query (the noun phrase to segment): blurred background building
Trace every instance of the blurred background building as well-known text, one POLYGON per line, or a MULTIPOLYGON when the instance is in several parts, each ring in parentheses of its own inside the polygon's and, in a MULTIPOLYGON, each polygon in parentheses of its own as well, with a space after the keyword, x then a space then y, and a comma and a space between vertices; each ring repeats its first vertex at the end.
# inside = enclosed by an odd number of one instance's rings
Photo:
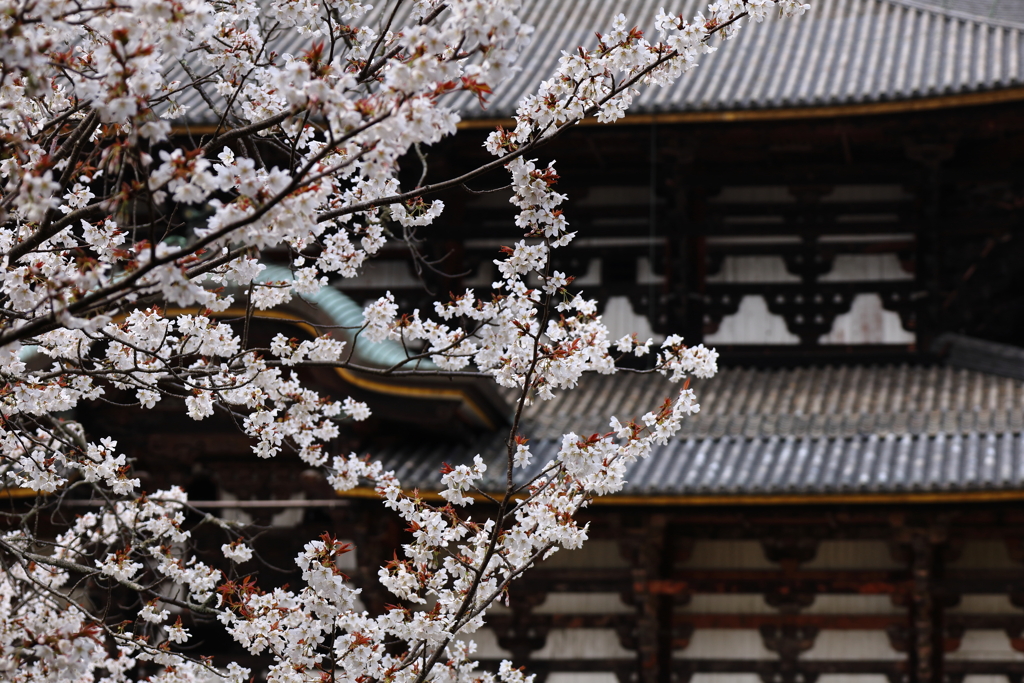
MULTIPOLYGON (((659 338, 673 332, 720 349, 723 371, 696 386, 703 408, 675 441, 629 472, 627 490, 588 509, 592 539, 582 551, 558 554, 521 580, 478 638, 484 661, 510 656, 549 683, 1020 683, 1024 676, 1024 127, 1024 3, 1017 0, 819 0, 799 19, 752 25, 673 87, 647 92, 619 125, 578 125, 538 152, 541 163, 556 158, 567 218, 580 235, 554 266, 578 277, 573 286, 598 299, 614 332, 659 338)), ((330 526, 357 543, 351 574, 363 585, 366 608, 382 608, 375 570, 402 540, 402 530, 365 491, 338 501, 316 475, 285 459, 253 467, 243 437, 175 424, 169 414, 155 422, 141 459, 151 458, 150 478, 188 481, 193 494, 272 527, 261 543, 285 567, 301 542, 330 526)), ((481 454, 500 467, 511 396, 473 382, 382 380, 340 372, 311 379, 370 402, 376 417, 348 430, 338 449, 373 453, 426 496, 436 490, 439 467, 481 454)), ((498 248, 519 238, 507 192, 449 194, 440 223, 423 231, 426 268, 397 241, 357 279, 339 282, 338 306, 317 305, 324 324, 358 324, 360 305, 391 290, 404 308, 426 308, 439 293, 490 287, 498 248)), ((647 28, 663 0, 529 0, 526 21, 538 27, 514 89, 494 97, 485 110, 466 98, 461 135, 429 151, 429 177, 444 177, 487 160, 482 138, 513 113, 516 101, 552 71, 561 50, 586 43, 620 11, 647 28)), ((560 434, 604 432, 607 416, 638 417, 671 391, 657 376, 588 377, 577 391, 528 411, 524 431, 538 456, 555 453, 560 434)), ((140 425, 104 410, 92 418, 127 439, 140 425)), ((498 173, 471 182, 477 192, 508 183, 498 173)), ((686 0, 672 10, 693 16, 701 3, 686 0)), ((388 364, 383 346, 368 357, 364 362, 388 364)))

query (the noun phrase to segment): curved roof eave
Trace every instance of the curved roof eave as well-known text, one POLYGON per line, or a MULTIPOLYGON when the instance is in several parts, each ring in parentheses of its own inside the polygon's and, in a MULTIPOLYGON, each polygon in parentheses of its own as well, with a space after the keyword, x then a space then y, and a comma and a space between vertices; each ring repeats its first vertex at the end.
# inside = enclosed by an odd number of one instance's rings
MULTIPOLYGON (((360 389, 379 395, 432 400, 454 400, 462 402, 467 410, 467 415, 488 429, 495 429, 507 417, 508 407, 495 388, 476 378, 468 378, 458 381, 453 377, 437 378, 428 375, 439 368, 427 358, 414 364, 415 369, 425 371, 426 376, 379 376, 344 367, 335 367, 334 371, 347 383, 360 389)), ((301 313, 292 314, 295 304, 287 304, 271 311, 260 312, 262 316, 277 317, 283 322, 300 326, 318 335, 325 323, 328 328, 339 330, 348 343, 356 362, 375 369, 392 368, 408 358, 401 344, 390 339, 375 343, 364 341, 353 344, 354 332, 363 325, 363 310, 353 299, 330 285, 322 288, 316 293, 297 297, 318 311, 320 321, 310 321, 308 316, 301 313)), ((268 265, 258 278, 258 281, 292 281, 292 273, 287 267, 268 265)))
MULTIPOLYGON (((327 286, 320 289, 317 293, 308 295, 298 295, 302 300, 318 309, 331 321, 331 325, 343 331, 345 337, 349 338, 350 348, 352 344, 353 330, 358 330, 363 324, 363 310, 355 301, 332 286, 327 286)), ((362 340, 354 344, 354 355, 358 361, 374 367, 389 368, 406 360, 406 353, 398 342, 387 340, 375 343, 362 340)), ((288 268, 268 264, 257 279, 262 282, 285 281, 289 282, 293 280, 292 272, 288 268)), ((428 360, 418 364, 421 368, 436 369, 436 365, 428 360)))

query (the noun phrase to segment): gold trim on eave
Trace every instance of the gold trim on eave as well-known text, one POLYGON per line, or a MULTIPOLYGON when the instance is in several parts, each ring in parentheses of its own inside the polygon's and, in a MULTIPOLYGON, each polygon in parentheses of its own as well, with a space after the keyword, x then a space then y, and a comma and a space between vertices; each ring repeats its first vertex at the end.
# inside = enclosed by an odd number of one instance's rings
MULTIPOLYGON (((716 496, 698 495, 689 496, 683 495, 670 496, 662 495, 609 495, 595 498, 592 504, 602 506, 729 506, 799 505, 882 504, 984 503, 1024 501, 1024 490, 1003 490, 995 491, 866 493, 862 494, 827 493, 808 495, 720 495, 716 496)), ((376 492, 369 488, 357 488, 337 495, 346 498, 378 498, 376 492)), ((443 500, 437 491, 420 491, 418 495, 425 500, 443 500)), ((486 502, 486 497, 472 493, 473 498, 479 502, 486 502)))
MULTIPOLYGON (((660 113, 628 115, 610 125, 647 125, 651 124, 739 122, 828 118, 846 116, 860 116, 927 111, 958 107, 990 105, 1024 100, 1024 87, 939 96, 926 98, 852 104, 779 108, 699 111, 669 111, 660 113)), ((465 119, 458 124, 459 129, 489 129, 500 125, 507 126, 515 124, 512 118, 491 118, 487 119, 465 119)), ((601 125, 593 117, 582 120, 579 125, 601 125)))
POLYGON ((7 488, 3 489, 0 489, 0 497, 5 497, 14 499, 29 498, 37 497, 40 493, 34 490, 27 488, 7 488))
MULTIPOLYGON (((998 491, 984 491, 854 494, 781 495, 661 496, 623 496, 613 495, 594 498, 593 503, 600 506, 683 506, 687 507, 706 506, 791 505, 888 504, 981 503, 1014 502, 1024 501, 1024 490, 1002 490, 998 491)), ((29 498, 39 496, 39 492, 25 488, 0 489, 0 497, 17 498, 29 498)), ((362 487, 337 494, 339 498, 380 498, 374 489, 362 487)), ((437 491, 419 491, 419 498, 430 501, 444 501, 437 491)), ((479 494, 469 494, 477 502, 487 502, 486 498, 479 494)), ((413 490, 406 490, 410 496, 413 490)))
MULTIPOLYGON (((628 115, 609 125, 637 125, 687 123, 718 123, 808 119, 918 112, 960 107, 983 106, 1024 100, 1024 87, 1002 89, 910 99, 852 104, 777 108, 689 111, 669 111, 661 113, 628 115)), ((457 127, 464 130, 481 129, 492 129, 499 125, 506 126, 514 125, 513 118, 482 118, 478 119, 464 119, 458 123, 457 127)), ((178 125, 172 128, 174 135, 205 135, 214 133, 219 127, 212 124, 178 125)), ((579 125, 599 125, 595 118, 589 118, 582 121, 579 125)))

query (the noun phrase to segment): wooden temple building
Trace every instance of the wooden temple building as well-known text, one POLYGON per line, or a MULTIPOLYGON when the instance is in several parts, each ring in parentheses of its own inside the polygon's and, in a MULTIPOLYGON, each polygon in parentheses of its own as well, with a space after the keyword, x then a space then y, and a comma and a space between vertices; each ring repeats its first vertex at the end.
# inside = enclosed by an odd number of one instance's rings
MULTIPOLYGON (((752 25, 672 88, 645 93, 627 119, 611 126, 579 125, 538 152, 541 162, 556 158, 567 218, 580 235, 555 266, 579 277, 573 285, 598 298, 613 328, 656 336, 675 332, 720 349, 723 371, 696 387, 703 408, 675 441, 630 471, 626 490, 587 509, 592 539, 580 552, 561 552, 523 577, 477 638, 485 663, 509 656, 548 683, 1015 683, 1024 681, 1024 85, 1024 3, 1017 0, 814 0, 812 11, 798 19, 752 25)), ((270 528, 258 541, 263 552, 285 568, 303 541, 329 528, 357 545, 351 571, 371 611, 388 601, 376 585, 376 569, 402 540, 401 526, 364 492, 337 500, 317 475, 284 458, 254 466, 244 438, 167 414, 137 454, 153 485, 182 480, 196 498, 270 528)), ((337 450, 367 452, 383 459, 409 487, 436 492, 439 467, 475 456, 500 460, 509 411, 506 395, 474 382, 380 380, 342 373, 312 379, 370 402, 376 416, 346 430, 337 450)), ((398 245, 327 295, 338 305, 316 307, 327 323, 358 322, 359 306, 389 290, 410 309, 440 292, 489 287, 496 250, 517 237, 507 193, 445 195, 447 211, 430 233, 438 270, 419 273, 398 245)), ((538 30, 521 63, 523 88, 497 96, 485 111, 468 101, 461 135, 429 151, 430 176, 442 177, 485 160, 482 137, 512 112, 519 96, 548 74, 560 51, 588 42, 620 10, 648 28, 661 2, 527 0, 527 18, 538 30)), ((657 376, 587 377, 578 390, 529 411, 523 431, 539 457, 554 451, 561 433, 603 431, 609 415, 639 416, 670 391, 657 376)), ((139 423, 107 412, 88 418, 127 442, 139 423)), ((471 184, 479 192, 508 182, 497 174, 471 184)), ((693 15, 700 2, 684 0, 676 11, 693 15)))

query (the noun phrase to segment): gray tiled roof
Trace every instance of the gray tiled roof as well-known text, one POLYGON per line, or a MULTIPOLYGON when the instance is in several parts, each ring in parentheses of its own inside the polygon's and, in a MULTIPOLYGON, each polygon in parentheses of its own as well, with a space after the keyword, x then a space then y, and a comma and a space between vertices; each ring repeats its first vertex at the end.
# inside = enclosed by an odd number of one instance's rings
MULTIPOLYGON (((754 437, 851 437, 870 434, 887 435, 1020 431, 1024 425, 1024 383, 1013 379, 951 366, 849 366, 782 369, 724 368, 712 380, 694 380, 693 386, 702 406, 700 414, 686 421, 681 436, 689 438, 754 437)), ((673 385, 658 375, 621 374, 613 376, 589 375, 582 380, 578 389, 531 408, 527 415, 527 428, 535 438, 557 438, 564 432, 590 433, 607 431, 607 418, 614 413, 621 419, 637 418, 671 394, 673 385)))
MULTIPOLYGON (((628 471, 625 495, 736 495, 877 493, 1024 489, 1024 381, 945 366, 854 366, 767 370, 727 368, 695 387, 703 408, 677 438, 628 471)), ((577 390, 528 409, 522 433, 529 438, 538 466, 557 452, 561 434, 570 430, 582 435, 607 431, 607 417, 615 413, 621 419, 637 417, 669 395, 670 387, 661 377, 621 374, 614 376, 587 376, 577 390)), ((441 463, 460 464, 481 453, 489 463, 495 490, 504 472, 502 437, 494 434, 475 444, 422 446, 416 449, 394 449, 375 454, 409 486, 434 491, 441 463)))
MULTIPOLYGON (((757 438, 685 439, 657 448, 650 458, 634 465, 627 471, 623 495, 660 496, 726 496, 870 494, 1024 489, 1024 437, 1019 433, 970 433, 965 434, 864 436, 851 438, 757 438)), ((441 464, 469 462, 476 453, 481 453, 490 467, 484 488, 494 491, 503 489, 504 458, 499 438, 471 446, 423 448, 400 453, 392 449, 379 454, 387 469, 395 469, 404 486, 425 491, 437 490, 441 464)), ((542 440, 531 445, 540 463, 557 453, 558 441, 542 440)))
MULTIPOLYGON (((1024 23, 1008 21, 1003 14, 988 13, 978 16, 973 13, 982 2, 926 2, 907 0, 814 0, 811 11, 796 19, 768 19, 762 25, 749 24, 723 49, 703 57, 701 65, 670 88, 652 90, 637 99, 633 112, 733 110, 851 104, 923 97, 1020 86, 1024 23)), ((603 29, 620 10, 641 27, 653 28, 653 17, 661 6, 669 6, 664 0, 643 0, 629 4, 616 0, 581 2, 570 0, 528 2, 527 20, 537 26, 538 33, 521 61, 523 73, 517 80, 521 88, 504 90, 486 113, 467 109, 466 116, 507 115, 514 111, 516 102, 554 69, 560 50, 593 43, 593 31, 603 29)), ((706 0, 686 0, 671 9, 690 17, 707 4, 706 0)))
MULTIPOLYGON (((650 90, 636 100, 632 113, 743 110, 855 104, 923 98, 1020 86, 1024 59, 1024 3, 1019 0, 812 0, 812 11, 794 20, 772 18, 759 25, 747 25, 727 47, 702 58, 701 65, 670 88, 650 90)), ((522 18, 537 30, 517 65, 521 70, 509 87, 501 87, 485 111, 470 95, 459 95, 458 107, 467 119, 511 116, 518 101, 552 73, 562 50, 593 44, 595 31, 607 31, 615 14, 623 11, 631 22, 652 33, 654 16, 662 5, 689 18, 706 5, 708 0, 685 0, 673 4, 662 0, 525 0, 522 18)), ((196 123, 211 120, 211 113, 195 92, 180 101, 193 107, 189 120, 196 123)), ((311 39, 295 33, 274 44, 276 52, 300 53, 311 39)), ((367 22, 374 26, 388 2, 380 2, 367 22)))

